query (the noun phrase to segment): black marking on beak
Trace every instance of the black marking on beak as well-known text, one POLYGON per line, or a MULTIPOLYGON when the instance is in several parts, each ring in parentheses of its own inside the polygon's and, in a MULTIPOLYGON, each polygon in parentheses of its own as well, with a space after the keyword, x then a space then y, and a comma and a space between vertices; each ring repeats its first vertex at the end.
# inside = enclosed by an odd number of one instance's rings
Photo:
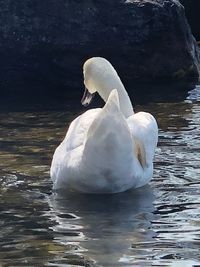
POLYGON ((94 92, 93 94, 89 92, 87 88, 85 86, 85 90, 83 96, 81 100, 82 105, 84 106, 88 106, 92 100, 93 96, 94 98, 94 92))

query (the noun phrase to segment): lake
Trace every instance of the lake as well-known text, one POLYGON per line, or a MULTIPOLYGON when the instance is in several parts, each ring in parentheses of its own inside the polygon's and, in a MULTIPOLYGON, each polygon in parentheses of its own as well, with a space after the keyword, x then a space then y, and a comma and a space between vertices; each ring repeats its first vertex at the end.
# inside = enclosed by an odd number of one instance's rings
POLYGON ((54 150, 63 138, 71 120, 85 110, 79 103, 79 98, 62 105, 61 109, 58 104, 53 109, 44 107, 18 108, 12 107, 10 112, 4 108, 0 113, 0 207, 0 266, 57 266, 61 267, 84 266, 90 267, 95 266, 123 267, 128 266, 164 266, 183 267, 200 266, 200 139, 200 85, 182 92, 170 91, 166 94, 162 90, 154 92, 148 91, 145 97, 132 97, 136 111, 144 110, 150 112, 156 117, 159 127, 159 143, 156 151, 154 176, 149 185, 139 189, 113 195, 104 196, 100 195, 68 194, 60 196, 52 192, 52 184, 49 175, 49 171, 51 160, 54 150))

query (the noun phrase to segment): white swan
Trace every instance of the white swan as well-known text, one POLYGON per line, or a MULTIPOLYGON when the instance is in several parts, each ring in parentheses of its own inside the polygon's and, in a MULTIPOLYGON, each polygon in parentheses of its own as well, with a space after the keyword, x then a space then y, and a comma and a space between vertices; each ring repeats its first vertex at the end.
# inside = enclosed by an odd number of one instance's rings
POLYGON ((156 121, 151 114, 144 112, 134 113, 130 99, 116 71, 106 59, 98 57, 94 57, 86 61, 83 68, 84 80, 86 91, 82 100, 82 104, 89 104, 93 93, 98 92, 106 103, 103 108, 92 109, 87 111, 75 119, 71 124, 63 141, 56 149, 53 158, 50 172, 53 182, 53 189, 65 189, 90 193, 113 193, 122 192, 133 187, 137 188, 142 186, 149 182, 153 174, 153 159, 158 137, 158 129, 156 121))

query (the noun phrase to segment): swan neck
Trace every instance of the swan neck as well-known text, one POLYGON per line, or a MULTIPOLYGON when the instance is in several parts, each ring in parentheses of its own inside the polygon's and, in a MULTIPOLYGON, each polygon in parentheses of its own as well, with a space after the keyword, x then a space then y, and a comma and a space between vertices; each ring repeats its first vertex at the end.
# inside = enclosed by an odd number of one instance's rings
POLYGON ((116 84, 110 91, 107 89, 100 92, 99 93, 102 98, 106 103, 110 94, 113 89, 117 89, 119 100, 120 111, 122 112, 125 117, 126 118, 127 118, 132 115, 133 115, 134 111, 133 110, 132 104, 127 92, 126 91, 120 79, 119 78, 119 82, 117 86, 116 84))

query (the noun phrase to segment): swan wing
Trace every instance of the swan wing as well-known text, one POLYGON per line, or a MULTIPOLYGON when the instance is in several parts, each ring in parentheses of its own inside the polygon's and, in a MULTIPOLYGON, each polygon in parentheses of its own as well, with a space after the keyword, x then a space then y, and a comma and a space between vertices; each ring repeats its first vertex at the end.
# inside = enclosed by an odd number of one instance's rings
POLYGON ((97 108, 99 109, 92 109, 87 111, 81 115, 79 116, 74 120, 72 122, 70 125, 65 137, 62 143, 61 144, 65 145, 66 150, 69 151, 70 151, 82 145, 83 145, 85 139, 89 128, 92 123, 99 112, 100 112, 101 108, 97 108))
POLYGON ((96 117, 90 127, 87 136, 84 148, 84 155, 83 159, 84 163, 84 167, 82 170, 82 174, 87 177, 87 183, 97 191, 102 192, 120 192, 133 186, 135 182, 132 178, 133 152, 131 133, 125 118, 120 109, 117 90, 113 90, 110 95, 106 104, 96 117))
POLYGON ((87 134, 87 132, 91 124, 101 109, 100 108, 98 109, 92 109, 87 111, 72 121, 69 127, 65 137, 63 141, 61 143, 56 149, 54 153, 51 165, 50 174, 51 177, 53 181, 55 181, 61 168, 61 167, 66 166, 74 159, 75 161, 80 155, 79 151, 82 146, 83 148, 84 141, 87 134), (72 153, 75 158, 72 159, 72 153), (76 152, 77 153, 73 153, 71 152, 76 152))
POLYGON ((139 112, 127 118, 127 122, 131 132, 134 143, 135 141, 135 146, 136 150, 135 152, 141 165, 143 169, 153 162, 154 154, 158 139, 158 128, 157 123, 155 119, 150 113, 144 112, 139 112))

